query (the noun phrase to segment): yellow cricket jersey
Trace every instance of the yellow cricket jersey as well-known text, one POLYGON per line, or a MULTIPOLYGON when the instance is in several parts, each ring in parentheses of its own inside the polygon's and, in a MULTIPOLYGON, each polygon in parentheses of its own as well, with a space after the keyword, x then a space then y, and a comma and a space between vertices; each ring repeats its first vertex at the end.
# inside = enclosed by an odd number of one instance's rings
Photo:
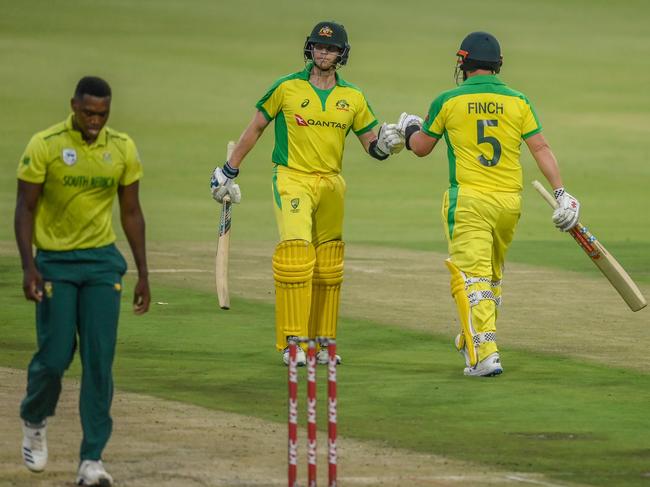
POLYGON ((467 79, 463 84, 438 96, 432 103, 423 127, 425 133, 439 139, 444 136, 448 149, 450 187, 466 186, 482 191, 520 192, 522 188, 522 172, 520 162, 520 141, 540 132, 542 128, 529 101, 523 94, 509 88, 496 75, 478 75, 467 79))
POLYGON ((18 179, 32 183, 43 184, 42 192, 37 205, 34 232, 34 244, 38 249, 58 251, 101 247, 114 242, 116 238, 112 226, 112 208, 118 185, 127 186, 142 178, 142 167, 135 144, 130 137, 105 126, 93 144, 89 145, 83 140, 81 133, 73 128, 72 114, 66 120, 34 135, 31 139, 18 165, 17 174, 18 179))
POLYGON ((360 135, 372 129, 378 123, 373 112, 360 89, 345 81, 336 74, 336 84, 331 90, 322 90, 315 87, 308 81, 313 64, 309 62, 304 70, 284 77, 276 81, 256 106, 268 121, 275 120, 275 143, 272 159, 274 163, 305 172, 332 173, 341 173, 345 137, 352 129, 356 135, 360 135))

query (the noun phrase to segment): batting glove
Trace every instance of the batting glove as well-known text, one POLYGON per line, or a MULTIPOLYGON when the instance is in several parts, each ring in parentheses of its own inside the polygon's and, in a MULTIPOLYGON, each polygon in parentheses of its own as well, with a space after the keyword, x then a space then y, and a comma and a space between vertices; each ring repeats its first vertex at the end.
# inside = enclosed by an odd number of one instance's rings
POLYGON ((377 141, 377 149, 386 155, 399 153, 404 147, 405 143, 404 139, 399 132, 396 124, 388 124, 384 123, 380 128, 377 141))
POLYGON ((556 188, 554 193, 558 206, 553 213, 552 219, 554 224, 559 230, 564 232, 568 231, 578 223, 579 216, 580 204, 578 200, 563 189, 565 188, 556 188))
POLYGON ((241 199, 241 192, 238 184, 234 183, 233 179, 238 175, 239 171, 238 169, 232 167, 226 162, 223 167, 216 167, 211 175, 210 186, 212 196, 217 202, 222 203, 225 197, 229 196, 231 203, 240 203, 241 199))
POLYGON ((411 126, 417 126, 420 130, 423 123, 423 119, 416 115, 410 114, 404 112, 401 115, 396 125, 396 127, 400 135, 404 138, 406 137, 406 129, 411 126))

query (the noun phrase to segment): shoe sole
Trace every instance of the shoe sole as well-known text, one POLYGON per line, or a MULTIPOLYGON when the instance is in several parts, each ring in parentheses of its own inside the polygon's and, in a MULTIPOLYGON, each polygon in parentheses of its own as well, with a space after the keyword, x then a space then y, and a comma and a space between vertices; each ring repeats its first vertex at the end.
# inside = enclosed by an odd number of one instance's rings
POLYGON ((480 374, 482 375, 476 374, 472 374, 464 373, 465 376, 472 377, 494 377, 502 374, 503 373, 503 369, 498 369, 486 374, 480 374))
POLYGON ((99 483, 90 484, 86 483, 82 480, 80 479, 81 480, 77 480, 76 485, 83 486, 91 486, 108 487, 112 487, 113 484, 107 479, 101 479, 97 482, 99 483))

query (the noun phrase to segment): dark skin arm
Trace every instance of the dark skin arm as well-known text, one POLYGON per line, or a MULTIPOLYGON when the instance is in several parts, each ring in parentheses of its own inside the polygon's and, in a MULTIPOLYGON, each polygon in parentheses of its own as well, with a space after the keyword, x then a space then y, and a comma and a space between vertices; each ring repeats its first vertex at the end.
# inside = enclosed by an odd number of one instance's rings
POLYGON ((146 258, 145 231, 145 222, 139 200, 139 182, 137 181, 127 186, 118 186, 118 195, 120 206, 121 223, 131 249, 137 269, 138 275, 138 279, 134 291, 134 312, 137 314, 142 314, 148 311, 151 299, 148 278, 148 270, 146 258))
POLYGON ((35 265, 32 249, 32 240, 36 208, 38 200, 41 194, 43 185, 18 180, 16 204, 14 222, 15 237, 20 255, 23 272, 23 291, 26 299, 38 302, 42 301, 42 288, 43 280, 35 265))

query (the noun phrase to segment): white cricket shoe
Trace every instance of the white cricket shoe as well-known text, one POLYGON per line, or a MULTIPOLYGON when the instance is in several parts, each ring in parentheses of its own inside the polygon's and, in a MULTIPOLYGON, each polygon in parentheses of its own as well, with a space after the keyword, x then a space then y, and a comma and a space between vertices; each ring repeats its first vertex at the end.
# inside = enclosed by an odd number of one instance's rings
MULTIPOLYGON (((329 354, 327 346, 320 345, 322 346, 316 355, 316 360, 318 364, 323 365, 327 365, 329 362, 329 354)), ((341 359, 340 355, 336 354, 336 365, 341 364, 341 359)))
POLYGON ((90 486, 111 487, 113 484, 113 479, 106 471, 101 460, 93 461, 95 460, 84 460, 80 465, 77 477, 76 484, 82 486, 90 486))
POLYGON ((33 472, 42 472, 47 464, 48 454, 46 436, 46 420, 39 424, 34 424, 24 421, 22 426, 24 435, 22 445, 22 454, 24 463, 29 470, 33 472))
MULTIPOLYGON (((306 366, 306 355, 301 346, 297 346, 296 353, 296 360, 297 366, 306 366)), ((285 365, 289 366, 289 345, 283 351, 283 360, 285 365)))
POLYGON ((499 354, 496 352, 491 354, 480 362, 474 367, 466 367, 464 370, 464 375, 469 376, 474 376, 489 377, 499 375, 504 372, 500 360, 499 354))

